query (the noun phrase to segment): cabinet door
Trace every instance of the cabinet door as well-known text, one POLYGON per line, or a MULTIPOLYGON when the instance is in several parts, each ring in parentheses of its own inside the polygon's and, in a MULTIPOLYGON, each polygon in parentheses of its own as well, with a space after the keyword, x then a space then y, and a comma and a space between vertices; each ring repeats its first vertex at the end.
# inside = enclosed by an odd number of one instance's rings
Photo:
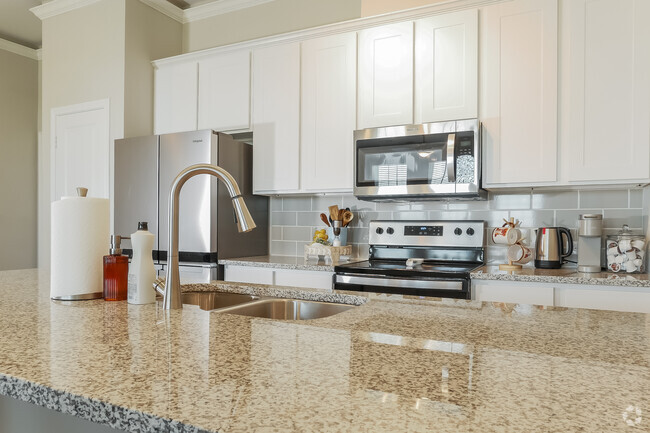
POLYGON ((253 50, 253 123, 254 139, 253 162, 253 188, 255 193, 271 193, 294 192, 299 189, 299 156, 300 86, 300 43, 282 45, 253 50))
POLYGON ((650 293, 647 288, 637 287, 603 286, 587 285, 559 285, 555 297, 556 306, 575 308, 584 308, 616 311, 631 312, 650 313, 650 293))
POLYGON ((230 282, 237 282, 259 284, 274 284, 274 270, 267 268, 261 268, 241 266, 226 265, 224 269, 224 280, 230 282))
POLYGON ((492 282, 476 281, 472 283, 473 285, 473 299, 480 301, 528 304, 550 306, 554 306, 554 287, 541 284, 527 284, 518 282, 514 283, 510 282, 492 282))
POLYGON ((250 128, 250 51, 246 51, 223 54, 199 62, 198 129, 211 129, 221 131, 246 130, 250 128))
POLYGON ((358 129, 393 125, 408 124, 413 123, 413 22, 406 22, 367 29, 359 32, 358 75, 358 129))
POLYGON ((275 284, 281 286, 301 287, 306 288, 322 289, 330 291, 332 290, 333 282, 333 272, 317 271, 287 270, 283 269, 279 269, 275 271, 275 284))
POLYGON ((190 131, 197 129, 197 117, 198 73, 197 62, 184 62, 161 66, 155 71, 154 134, 190 131))
POLYGON ((478 109, 477 103, 478 81, 478 11, 475 9, 422 19, 415 22, 415 124, 447 120, 476 118, 478 109))
POLYGON ((356 33, 349 33, 310 40, 302 43, 302 61, 301 118, 301 189, 305 191, 316 191, 320 192, 339 191, 351 192, 353 180, 353 133, 356 123, 356 33))
POLYGON ((482 75, 481 80, 481 118, 483 123, 484 175, 486 186, 512 183, 520 186, 557 182, 557 0, 516 0, 484 8, 481 18, 482 75))
POLYGON ((562 145, 569 146, 570 168, 566 171, 570 181, 602 180, 606 181, 627 180, 647 180, 650 176, 650 27, 647 22, 650 17, 650 3, 646 0, 573 0, 567 3, 569 16, 566 28, 570 39, 569 71, 570 75, 570 119, 567 123, 570 138, 562 145))

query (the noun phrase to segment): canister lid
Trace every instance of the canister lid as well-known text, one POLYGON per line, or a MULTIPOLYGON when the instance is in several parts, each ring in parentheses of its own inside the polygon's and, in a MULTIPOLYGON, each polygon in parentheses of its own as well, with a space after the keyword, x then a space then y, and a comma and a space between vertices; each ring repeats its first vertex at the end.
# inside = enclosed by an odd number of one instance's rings
POLYGON ((643 238, 643 235, 640 233, 636 233, 631 230, 627 224, 623 224, 622 228, 616 235, 617 237, 622 238, 643 238))

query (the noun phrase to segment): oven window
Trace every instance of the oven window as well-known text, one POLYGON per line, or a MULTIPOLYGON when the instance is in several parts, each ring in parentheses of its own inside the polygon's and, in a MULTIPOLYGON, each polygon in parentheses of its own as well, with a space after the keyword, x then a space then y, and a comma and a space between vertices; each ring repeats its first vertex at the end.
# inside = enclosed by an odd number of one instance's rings
POLYGON ((356 144, 357 148, 357 186, 389 186, 443 184, 448 183, 446 159, 447 133, 404 137, 358 140, 356 144))

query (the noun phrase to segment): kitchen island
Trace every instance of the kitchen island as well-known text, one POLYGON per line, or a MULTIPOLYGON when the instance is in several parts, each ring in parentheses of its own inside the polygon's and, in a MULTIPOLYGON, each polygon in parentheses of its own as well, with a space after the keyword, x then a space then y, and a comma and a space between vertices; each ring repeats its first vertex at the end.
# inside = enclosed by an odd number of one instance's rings
POLYGON ((165 315, 157 305, 134 306, 123 302, 83 301, 74 303, 50 301, 47 276, 34 270, 0 272, 0 393, 125 431, 218 432, 466 432, 518 431, 525 432, 589 432, 650 431, 650 315, 444 299, 424 301, 389 295, 351 296, 299 289, 229 284, 187 287, 200 290, 217 287, 222 290, 300 296, 362 305, 334 316, 310 321, 279 321, 203 311, 192 305, 165 315))

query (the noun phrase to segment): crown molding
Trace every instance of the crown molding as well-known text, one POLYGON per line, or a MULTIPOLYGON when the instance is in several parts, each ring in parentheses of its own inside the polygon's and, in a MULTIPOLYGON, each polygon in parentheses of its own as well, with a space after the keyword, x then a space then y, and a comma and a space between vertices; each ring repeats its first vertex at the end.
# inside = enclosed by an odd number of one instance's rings
POLYGON ((78 9, 97 2, 101 0, 53 0, 38 6, 28 9, 41 20, 62 14, 73 10, 78 9))
POLYGON ((180 23, 184 23, 185 21, 184 11, 176 6, 165 0, 139 0, 143 3, 147 5, 161 13, 175 20, 180 23))
POLYGON ((36 51, 37 60, 40 61, 42 60, 42 52, 43 52, 42 48, 38 49, 36 51))
POLYGON ((273 1, 275 0, 217 0, 212 2, 197 6, 184 10, 184 23, 192 22, 219 15, 229 13, 235 11, 252 7, 273 1))
POLYGON ((0 39, 0 49, 6 51, 29 58, 33 60, 40 60, 38 53, 40 50, 31 49, 27 47, 4 39, 0 39))

